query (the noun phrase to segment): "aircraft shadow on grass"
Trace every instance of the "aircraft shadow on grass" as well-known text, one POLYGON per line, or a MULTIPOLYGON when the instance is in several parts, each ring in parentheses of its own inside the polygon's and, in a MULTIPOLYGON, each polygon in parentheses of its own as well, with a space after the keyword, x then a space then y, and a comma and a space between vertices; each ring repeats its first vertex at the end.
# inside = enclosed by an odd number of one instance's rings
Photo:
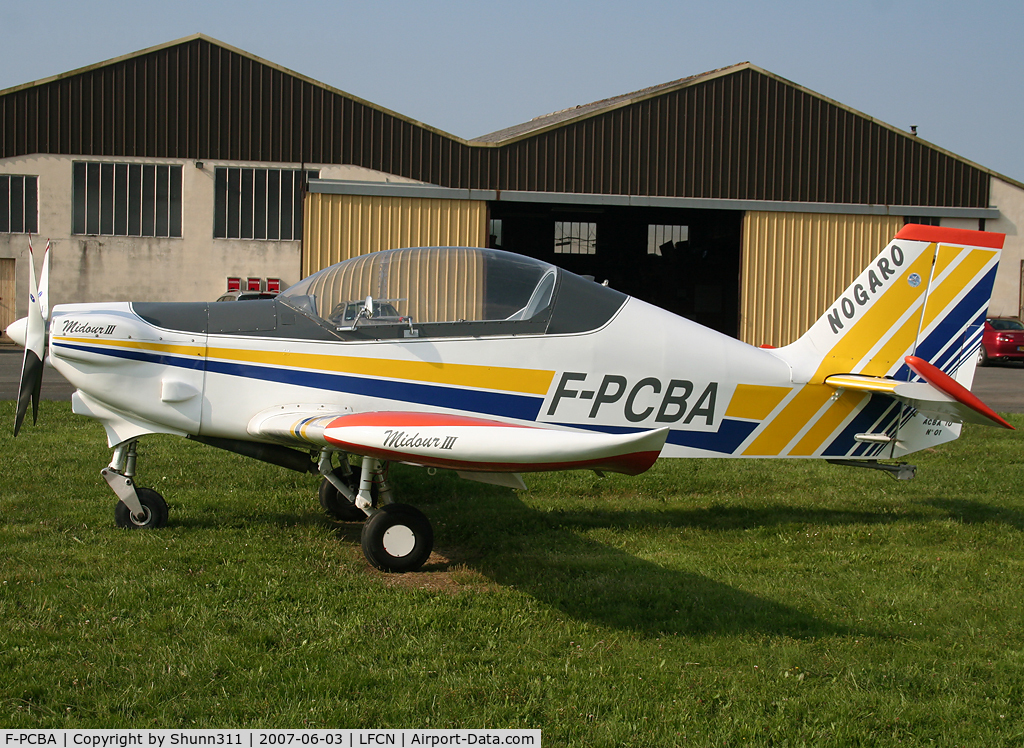
MULTIPOLYGON (((486 554, 475 564, 498 583, 515 586, 581 620, 654 634, 711 635, 751 633, 806 638, 854 633, 846 628, 789 605, 724 584, 700 573, 668 568, 581 536, 580 532, 600 528, 614 530, 648 527, 664 527, 727 532, 794 525, 816 528, 856 525, 873 526, 931 522, 937 518, 929 511, 904 507, 899 512, 802 509, 784 505, 761 507, 710 507, 661 512, 586 510, 552 514, 529 508, 513 496, 495 497, 502 508, 489 517, 488 535, 508 535, 520 524, 534 525, 536 535, 524 542, 519 560, 498 563, 486 554), (556 553, 530 553, 529 546, 541 543, 560 550, 556 553)), ((1024 515, 1016 511, 965 500, 938 499, 919 503, 936 508, 965 523, 1000 522, 1019 530, 1024 529, 1024 515)), ((856 634, 872 634, 859 626, 856 634)), ((877 630, 875 635, 891 635, 877 630)))
MULTIPOLYGON (((530 507, 509 489, 466 482, 444 474, 429 478, 418 471, 397 466, 393 476, 403 495, 429 506, 439 521, 438 549, 449 561, 428 560, 420 574, 440 573, 462 563, 500 584, 518 589, 574 619, 650 635, 769 635, 808 638, 852 633, 844 627, 794 607, 731 586, 696 571, 672 569, 582 535, 597 528, 615 531, 658 527, 727 532, 794 525, 825 527, 931 522, 936 516, 922 507, 930 506, 966 523, 994 521, 1024 530, 1024 517, 1018 512, 965 500, 935 499, 917 502, 921 509, 902 508, 900 512, 797 508, 782 504, 754 508, 746 506, 716 506, 662 511, 586 509, 547 512, 530 507)), ((170 526, 203 528, 258 522, 271 525, 308 526, 331 524, 338 542, 359 544, 359 523, 332 524, 313 506, 307 512, 254 512, 235 521, 221 512, 171 522, 170 526)))
MULTIPOLYGON (((844 629, 795 608, 730 586, 699 573, 667 568, 579 534, 581 527, 664 525, 664 516, 654 514, 597 512, 591 522, 583 512, 574 515, 580 522, 528 507, 511 490, 475 484, 472 497, 449 493, 452 487, 468 485, 453 478, 452 485, 439 492, 454 498, 437 502, 433 507, 441 527, 436 549, 450 561, 429 560, 417 574, 439 573, 459 565, 474 569, 500 585, 513 587, 575 619, 650 635, 768 634, 802 638, 842 634, 844 629)), ((167 526, 200 530, 255 523, 286 526, 330 525, 338 542, 359 545, 360 525, 356 523, 335 523, 311 506, 309 512, 257 512, 234 518, 222 512, 172 519, 167 526)), ((702 526, 698 521, 677 523, 673 518, 671 526, 702 526)))
POLYGON ((935 498, 919 502, 948 514, 949 518, 967 525, 990 523, 1004 524, 1018 530, 1024 530, 1024 513, 1008 507, 998 506, 965 499, 943 498, 935 498))
MULTIPOLYGON (((437 495, 454 497, 449 501, 441 500, 431 508, 443 529, 437 540, 440 551, 451 559, 450 564, 425 564, 423 573, 442 571, 452 565, 465 564, 501 585, 515 588, 575 619, 650 635, 672 634, 679 635, 762 634, 802 638, 843 634, 845 629, 793 607, 728 585, 699 572, 669 568, 580 534, 581 530, 597 527, 618 528, 669 525, 675 527, 723 527, 719 523, 703 521, 700 511, 666 515, 642 512, 581 511, 570 515, 542 511, 528 506, 511 490, 475 484, 470 491, 462 490, 468 483, 452 480, 451 487, 431 481, 437 495)), ((839 523, 863 521, 864 517, 836 517, 827 520, 839 523)), ((779 508, 779 515, 792 522, 793 509, 779 508)), ((765 515, 760 520, 770 525, 773 520, 765 515)))

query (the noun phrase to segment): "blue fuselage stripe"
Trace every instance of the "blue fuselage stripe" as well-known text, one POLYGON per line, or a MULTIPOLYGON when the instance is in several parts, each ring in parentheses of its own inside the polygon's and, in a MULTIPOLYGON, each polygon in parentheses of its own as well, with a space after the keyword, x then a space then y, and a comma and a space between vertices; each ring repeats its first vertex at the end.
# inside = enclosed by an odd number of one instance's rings
POLYGON ((167 354, 161 354, 138 350, 120 348, 116 349, 103 346, 90 346, 78 344, 72 344, 56 340, 51 344, 57 348, 62 348, 130 360, 153 363, 169 366, 194 370, 204 370, 204 360, 184 357, 167 354))
MULTIPOLYGON (((988 301, 994 283, 996 268, 993 268, 960 300, 954 308, 916 348, 915 355, 934 364, 947 373, 953 372, 958 366, 958 360, 961 354, 960 345, 950 345, 945 354, 940 356, 943 347, 947 346, 950 340, 960 339, 965 345, 972 335, 970 325, 983 325, 988 301)), ((904 363, 892 377, 900 381, 912 381, 915 377, 904 363)))
MULTIPOLYGON (((746 438, 752 433, 759 423, 729 419, 723 419, 717 431, 677 430, 670 430, 666 443, 678 446, 729 455, 734 454, 746 438)), ((618 434, 630 434, 646 430, 642 428, 614 426, 592 425, 576 423, 560 423, 556 425, 572 428, 580 428, 601 433, 618 434)))
POLYGON ((130 360, 146 362, 213 373, 348 394, 374 397, 435 407, 449 408, 487 415, 535 421, 543 402, 541 397, 491 392, 426 384, 358 377, 344 374, 283 368, 244 363, 207 360, 136 350, 72 344, 54 341, 54 346, 130 360))
POLYGON ((208 372, 355 395, 374 397, 434 407, 442 407, 483 414, 534 421, 539 413, 543 398, 440 386, 436 385, 358 377, 342 374, 270 367, 211 360, 206 364, 208 372))
POLYGON ((882 395, 875 395, 836 438, 823 450, 822 456, 829 457, 862 456, 866 451, 876 445, 864 442, 858 442, 855 438, 856 433, 869 432, 874 427, 875 433, 889 433, 889 428, 893 425, 895 417, 887 418, 884 424, 880 427, 877 423, 896 402, 893 398, 882 395))

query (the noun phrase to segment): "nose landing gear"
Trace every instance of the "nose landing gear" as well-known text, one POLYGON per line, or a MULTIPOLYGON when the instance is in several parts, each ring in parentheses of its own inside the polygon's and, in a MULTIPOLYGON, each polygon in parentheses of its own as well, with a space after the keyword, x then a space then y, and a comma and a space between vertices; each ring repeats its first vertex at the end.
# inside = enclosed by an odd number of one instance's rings
MULTIPOLYGON (((391 489, 386 477, 387 464, 375 458, 363 456, 358 478, 349 466, 347 454, 341 453, 340 466, 334 467, 332 460, 333 452, 325 450, 321 453, 318 468, 324 478, 319 489, 320 502, 330 514, 345 521, 365 521, 361 532, 361 545, 367 561, 373 566, 385 572, 405 572, 419 570, 429 557, 433 547, 433 531, 428 519, 418 508, 393 501, 391 489)), ((116 445, 111 463, 100 472, 119 500, 115 508, 115 522, 120 527, 130 529, 152 529, 166 526, 168 519, 168 507, 163 497, 155 490, 136 486, 134 480, 137 457, 137 439, 116 445)))
POLYGON ((168 518, 168 507, 163 497, 154 490, 135 486, 134 480, 137 452, 137 439, 116 446, 111 463, 100 472, 119 499, 115 509, 115 522, 120 527, 128 529, 151 529, 165 526, 168 518))

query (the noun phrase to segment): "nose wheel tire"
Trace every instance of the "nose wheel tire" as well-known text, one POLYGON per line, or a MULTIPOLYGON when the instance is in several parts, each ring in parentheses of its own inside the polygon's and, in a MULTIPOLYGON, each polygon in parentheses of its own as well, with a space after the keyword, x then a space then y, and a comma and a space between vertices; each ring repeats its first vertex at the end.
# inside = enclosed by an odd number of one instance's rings
POLYGON ((166 502, 160 494, 152 489, 135 487, 136 492, 143 509, 142 517, 134 517, 127 505, 119 501, 115 508, 115 521, 119 527, 129 529, 153 529, 166 526, 168 518, 168 507, 166 502))
POLYGON ((413 506, 395 503, 383 506, 366 521, 363 527, 361 538, 364 555, 370 564, 385 572, 405 572, 417 570, 424 564, 432 551, 433 541, 433 532, 429 521, 424 514, 413 506))

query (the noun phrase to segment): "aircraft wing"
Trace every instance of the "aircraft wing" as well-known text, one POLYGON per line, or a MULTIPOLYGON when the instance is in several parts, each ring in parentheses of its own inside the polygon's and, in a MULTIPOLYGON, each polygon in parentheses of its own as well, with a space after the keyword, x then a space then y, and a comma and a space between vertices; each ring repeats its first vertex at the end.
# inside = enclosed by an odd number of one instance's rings
POLYGON ((586 431, 567 431, 442 413, 386 411, 361 413, 325 413, 320 408, 311 416, 311 409, 272 410, 256 416, 248 426, 250 435, 292 445, 330 447, 357 454, 418 465, 479 473, 509 473, 577 469, 592 469, 636 475, 649 469, 659 456, 668 434, 668 428, 624 434, 611 434, 586 431))
POLYGON ((838 389, 887 394, 915 408, 922 413, 942 420, 963 423, 974 423, 991 426, 995 425, 1010 429, 1015 428, 954 379, 933 365, 915 356, 907 356, 905 360, 908 366, 925 381, 917 382, 902 382, 884 377, 851 374, 831 375, 825 379, 825 383, 838 389))

